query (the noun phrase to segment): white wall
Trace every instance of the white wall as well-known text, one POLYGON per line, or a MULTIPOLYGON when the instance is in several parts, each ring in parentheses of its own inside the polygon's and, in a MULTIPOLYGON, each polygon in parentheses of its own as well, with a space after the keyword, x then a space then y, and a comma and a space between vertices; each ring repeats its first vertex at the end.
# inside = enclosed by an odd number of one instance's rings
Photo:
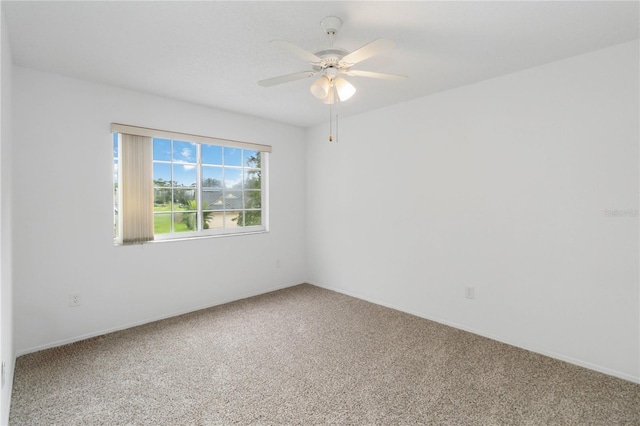
POLYGON ((4 382, 1 389, 0 424, 4 425, 8 424, 10 402, 15 358, 14 347, 12 291, 12 238, 11 215, 12 198, 11 177, 12 164, 11 157, 12 133, 11 129, 12 93, 12 59, 10 42, 2 8, 0 8, 0 50, 1 56, 0 81, 0 196, 0 313, 0 347, 1 359, 6 365, 4 382))
POLYGON ((308 130, 307 167, 307 245, 309 282, 317 284, 634 381, 640 381, 638 226, 639 89, 638 42, 632 42, 341 120, 339 144, 327 143, 327 124, 308 130), (631 210, 636 217, 606 217, 605 210, 631 210), (464 286, 475 286, 476 299, 464 299, 464 286))
POLYGON ((305 216, 304 212, 305 132, 299 128, 134 92, 62 77, 19 67, 13 68, 14 201, 15 344, 17 355, 116 329, 300 283, 305 280, 305 216), (108 129, 111 122, 273 145, 273 152, 270 157, 270 232, 265 234, 114 247, 112 240, 112 140, 108 129), (81 292, 82 306, 70 308, 68 302, 69 292, 81 292))

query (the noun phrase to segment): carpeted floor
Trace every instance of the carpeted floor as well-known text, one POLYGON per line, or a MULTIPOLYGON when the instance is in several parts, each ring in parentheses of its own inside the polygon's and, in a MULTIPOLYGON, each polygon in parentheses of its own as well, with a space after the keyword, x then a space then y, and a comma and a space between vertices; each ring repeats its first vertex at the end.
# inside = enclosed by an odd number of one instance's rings
POLYGON ((309 285, 302 285, 25 356, 17 359, 9 425, 184 425, 249 424, 268 425, 359 424, 546 425, 640 425, 640 386, 420 318, 309 285))

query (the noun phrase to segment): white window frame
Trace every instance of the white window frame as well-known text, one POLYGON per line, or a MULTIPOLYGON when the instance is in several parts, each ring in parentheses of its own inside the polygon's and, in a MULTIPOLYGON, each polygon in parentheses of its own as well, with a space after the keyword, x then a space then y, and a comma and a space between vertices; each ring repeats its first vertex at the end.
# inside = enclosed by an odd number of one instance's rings
MULTIPOLYGON (((173 232, 161 234, 154 234, 154 239, 148 242, 156 242, 225 236, 264 233, 269 231, 269 155, 271 151, 271 146, 189 134, 111 123, 111 133, 124 133, 142 136, 182 141, 195 143, 197 151, 196 186, 184 189, 192 189, 196 192, 197 214, 197 231, 185 232, 173 232), (201 201, 202 181, 201 177, 202 169, 201 148, 202 144, 218 146, 232 148, 257 151, 261 157, 261 165, 260 169, 261 177, 261 225, 247 226, 239 226, 231 228, 217 229, 203 229, 203 207, 201 201)), ((118 236, 114 238, 114 243, 118 245, 122 244, 122 218, 119 218, 118 236)), ((118 205, 122 207, 122 188, 118 188, 118 205)), ((245 169, 245 162, 243 157, 243 166, 229 166, 229 169, 245 169)), ((122 161, 118 157, 118 175, 122 173, 122 161)), ((243 213, 250 210, 246 210, 243 202, 243 213)), ((244 198, 245 190, 243 185, 242 192, 244 198)), ((118 153, 122 152, 119 146, 118 153)), ((223 164, 221 169, 226 170, 223 164)), ((154 160, 150 159, 152 165, 154 160)), ((120 175, 118 181, 120 186, 120 175)))

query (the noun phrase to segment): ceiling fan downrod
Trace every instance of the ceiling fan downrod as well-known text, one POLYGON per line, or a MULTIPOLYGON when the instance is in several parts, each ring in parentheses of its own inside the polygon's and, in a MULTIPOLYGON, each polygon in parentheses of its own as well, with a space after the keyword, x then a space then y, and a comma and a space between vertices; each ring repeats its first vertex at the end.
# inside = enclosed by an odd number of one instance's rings
POLYGON ((334 16, 325 17, 320 23, 321 27, 327 35, 330 43, 330 47, 333 47, 333 44, 335 35, 340 28, 342 24, 342 20, 339 18, 334 16))

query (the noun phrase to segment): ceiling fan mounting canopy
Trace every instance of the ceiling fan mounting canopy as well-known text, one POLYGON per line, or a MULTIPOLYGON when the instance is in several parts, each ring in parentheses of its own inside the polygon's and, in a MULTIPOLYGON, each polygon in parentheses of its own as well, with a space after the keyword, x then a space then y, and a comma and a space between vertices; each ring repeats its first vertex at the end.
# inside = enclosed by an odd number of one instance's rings
POLYGON ((339 30, 342 25, 342 20, 339 18, 334 16, 330 16, 323 19, 320 24, 323 30, 329 35, 334 35, 339 30))

